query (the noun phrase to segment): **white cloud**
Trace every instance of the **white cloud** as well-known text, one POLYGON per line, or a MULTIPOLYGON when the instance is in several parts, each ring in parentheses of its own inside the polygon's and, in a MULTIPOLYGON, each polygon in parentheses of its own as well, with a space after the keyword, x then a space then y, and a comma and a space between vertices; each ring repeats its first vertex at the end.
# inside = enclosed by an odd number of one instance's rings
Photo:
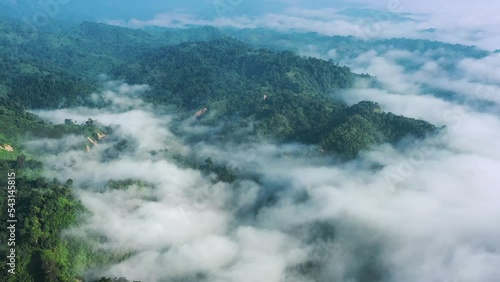
POLYGON ((401 37, 427 39, 469 45, 475 45, 490 50, 498 49, 500 45, 500 35, 496 27, 500 24, 499 20, 495 13, 498 5, 494 0, 483 0, 472 2, 461 1, 452 3, 444 0, 434 1, 416 1, 399 0, 393 1, 377 0, 375 1, 353 1, 341 3, 324 1, 316 5, 312 3, 301 1, 289 3, 289 7, 280 12, 269 12, 250 17, 242 13, 230 16, 223 16, 212 19, 203 19, 188 13, 162 13, 149 20, 133 19, 127 22, 111 20, 107 23, 136 27, 154 26, 184 27, 190 25, 211 25, 219 27, 253 28, 264 27, 280 30, 297 30, 317 32, 326 35, 353 35, 364 39, 401 37), (350 17, 339 13, 347 7, 361 8, 365 7, 377 9, 360 17, 350 17), (401 21, 402 16, 413 20, 401 21), (430 29, 436 30, 433 32, 421 32, 430 29))
MULTIPOLYGON (((440 134, 422 141, 408 141, 397 146, 383 144, 347 163, 339 163, 327 156, 320 156, 316 147, 297 144, 216 144, 208 142, 185 144, 169 131, 170 119, 157 115, 150 105, 136 101, 134 110, 127 108, 134 96, 127 92, 128 103, 116 89, 104 94, 113 97, 109 109, 94 110, 80 108, 38 113, 56 122, 69 117, 80 121, 94 115, 102 123, 116 125, 115 138, 129 138, 138 144, 113 160, 102 160, 102 152, 114 145, 113 139, 88 153, 72 150, 58 150, 46 160, 62 180, 73 177, 76 186, 88 186, 77 193, 92 215, 76 232, 102 235, 107 239, 100 247, 116 251, 134 251, 133 256, 98 273, 152 281, 186 278, 202 280, 196 276, 201 273, 215 281, 366 281, 379 277, 383 282, 415 281, 496 281, 500 274, 500 246, 499 207, 497 202, 500 164, 500 119, 498 113, 480 111, 458 100, 480 86, 499 86, 495 76, 485 79, 482 75, 494 70, 497 64, 496 55, 477 60, 467 59, 458 64, 459 73, 450 73, 434 55, 393 51, 382 53, 370 51, 353 60, 353 69, 376 75, 383 85, 382 89, 369 89, 364 84, 342 94, 349 103, 367 99, 377 101, 387 110, 414 117, 420 117, 448 127, 440 134), (171 158, 153 159, 147 152, 164 147, 199 160, 211 157, 215 163, 237 168, 249 178, 231 184, 218 182, 197 170, 180 167, 171 158), (131 187, 127 190, 103 190, 108 179, 124 180, 129 178, 138 179, 151 184, 152 188, 131 187), (451 99, 443 99, 424 92, 422 83, 455 91, 451 99), (397 61, 401 58, 422 63, 420 69, 408 71, 397 61), (203 204, 193 200, 201 195, 203 204)), ((74 136, 49 146, 55 147, 79 143, 74 136)), ((123 88, 138 91, 144 87, 127 86, 123 88)), ((487 99, 496 102, 495 94, 487 99)), ((197 134, 195 129, 184 134, 197 134)))

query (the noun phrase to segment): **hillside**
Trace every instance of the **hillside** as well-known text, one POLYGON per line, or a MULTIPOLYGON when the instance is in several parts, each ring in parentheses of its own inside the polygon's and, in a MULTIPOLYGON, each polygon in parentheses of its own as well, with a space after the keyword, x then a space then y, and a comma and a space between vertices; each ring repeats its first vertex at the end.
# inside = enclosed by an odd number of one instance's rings
MULTIPOLYGON (((237 39, 224 37, 230 35, 255 42, 255 47, 278 38, 276 33, 257 30, 253 38, 249 29, 237 34, 230 30, 219 30, 207 27, 184 30, 168 29, 136 30, 96 23, 85 22, 78 25, 69 25, 56 30, 48 28, 35 38, 26 38, 22 33, 22 29, 16 21, 2 20, 0 24, 0 44, 9 47, 0 52, 1 67, 0 72, 0 95, 7 96, 24 107, 35 109, 56 108, 87 104, 87 96, 100 88, 98 74, 109 74, 112 79, 123 79, 129 83, 152 85, 152 91, 147 94, 146 101, 158 104, 175 104, 188 116, 199 110, 207 109, 199 122, 209 125, 225 124, 222 138, 231 138, 231 134, 241 125, 256 124, 252 135, 282 141, 292 141, 321 145, 323 149, 348 158, 355 156, 360 151, 383 142, 396 142, 407 135, 422 137, 436 128, 425 122, 384 113, 377 105, 368 106, 374 109, 357 111, 367 105, 351 108, 336 99, 336 91, 351 87, 356 79, 370 77, 352 73, 349 68, 336 63, 315 58, 300 57, 289 51, 274 51, 266 49, 258 49, 237 39), (351 127, 358 128, 351 132, 351 127)), ((290 41, 316 36, 309 34, 289 36, 290 41)), ((317 36, 315 40, 328 40, 317 36)), ((358 41, 352 43, 362 46, 358 41)))
MULTIPOLYGON (((41 34, 34 38, 26 38, 17 22, 3 19, 0 24, 0 171, 4 174, 14 168, 19 174, 19 187, 23 192, 19 194, 20 239, 24 253, 19 257, 19 278, 28 281, 73 281, 89 269, 103 267, 111 262, 119 262, 131 254, 127 253, 109 253, 92 249, 105 238, 91 238, 90 242, 60 237, 61 232, 79 223, 85 211, 81 203, 72 193, 72 180, 49 180, 41 177, 44 168, 38 157, 26 153, 26 141, 41 138, 59 139, 68 134, 80 135, 83 142, 95 143, 100 137, 93 125, 51 124, 26 111, 32 109, 51 109, 81 106, 96 107, 96 103, 88 103, 90 94, 103 91, 102 73, 112 80, 121 80, 130 84, 148 84, 152 88, 139 97, 150 104, 152 110, 167 108, 176 116, 168 128, 186 147, 195 148, 200 145, 241 144, 258 144, 262 141, 280 145, 295 142, 309 145, 317 156, 325 156, 334 162, 350 161, 379 144, 387 143, 396 144, 407 138, 423 138, 438 131, 437 127, 428 122, 389 113, 376 103, 366 100, 350 106, 341 100, 339 92, 353 87, 357 80, 365 80, 377 86, 377 79, 368 75, 353 73, 349 67, 340 65, 339 61, 296 55, 308 47, 302 42, 315 42, 318 52, 326 53, 333 48, 342 56, 351 57, 373 49, 380 52, 390 49, 413 51, 447 49, 449 58, 482 57, 486 52, 473 47, 418 40, 399 39, 364 41, 350 37, 327 37, 314 34, 282 34, 266 30, 237 30, 205 27, 182 30, 157 28, 137 30, 88 22, 40 30, 41 34)), ((184 155, 174 150, 153 148, 143 157, 159 163, 166 160, 184 168, 198 171, 216 183, 231 185, 246 180, 264 181, 233 166, 193 152, 184 155)), ((110 135, 101 161, 116 161, 133 149, 133 142, 110 135)), ((130 186, 151 187, 137 179, 109 179, 105 189, 126 191, 130 186)), ((256 211, 274 200, 266 186, 261 196, 264 201, 252 208, 256 211)), ((75 149, 85 155, 83 146, 75 149)), ((0 204, 7 200, 2 194, 0 204)))
MULTIPOLYGON (((17 226, 16 247, 19 251, 16 258, 17 266, 16 276, 10 276, 7 271, 7 265, 3 263, 0 269, 0 281, 73 281, 78 274, 79 269, 87 263, 84 259, 92 255, 95 262, 95 253, 83 242, 78 242, 61 238, 60 234, 64 230, 75 224, 84 211, 82 204, 71 191, 71 179, 64 184, 55 179, 51 180, 44 177, 44 168, 39 156, 32 154, 26 147, 26 141, 42 138, 57 140, 69 134, 78 135, 83 142, 86 136, 93 134, 97 130, 94 126, 71 124, 51 124, 24 110, 22 106, 15 102, 4 97, 0 97, 0 174, 4 176, 14 172, 16 176, 15 184, 16 192, 4 190, 0 195, 0 206, 7 211, 7 198, 15 193, 15 206, 9 200, 9 207, 15 207, 16 211, 17 226)), ((7 252, 6 244, 0 247, 0 254, 6 258, 7 252)), ((7 234, 4 230, 0 235, 2 241, 7 243, 7 234)), ((2 221, 7 222, 8 213, 2 212, 0 217, 2 221)), ((84 151, 84 147, 76 149, 84 151)))
POLYGON ((437 128, 428 123, 386 113, 375 103, 364 102, 350 107, 335 99, 338 90, 350 88, 356 79, 370 77, 353 74, 349 68, 340 66, 332 62, 313 58, 304 58, 287 51, 280 52, 254 48, 240 41, 232 39, 220 39, 211 41, 187 43, 161 48, 139 58, 136 63, 124 65, 113 70, 114 76, 136 84, 150 84, 153 88, 149 100, 156 103, 174 103, 182 109, 194 112, 199 109, 206 109, 204 114, 207 118, 199 116, 200 122, 213 125, 223 122, 232 128, 231 124, 243 121, 243 123, 258 122, 254 134, 283 141, 293 141, 321 145, 324 150, 349 158, 353 157, 360 151, 383 142, 396 142, 407 136, 423 137, 437 128))
MULTIPOLYGON (((332 60, 345 64, 346 60, 372 50, 383 52, 390 50, 402 50, 412 52, 437 51, 436 55, 444 55, 450 59, 450 69, 456 60, 466 57, 481 58, 490 53, 472 46, 455 45, 434 41, 399 38, 379 40, 363 40, 350 36, 325 36, 314 33, 283 33, 266 29, 220 29, 212 27, 197 27, 186 29, 158 28, 149 28, 138 30, 108 25, 101 23, 84 22, 76 24, 55 21, 35 35, 30 34, 20 21, 0 17, 0 55, 31 65, 42 66, 50 72, 58 72, 68 76, 72 79, 84 80, 90 83, 95 83, 99 74, 108 74, 115 69, 126 64, 132 65, 138 63, 138 59, 166 46, 171 46, 186 42, 210 41, 231 38, 240 40, 253 48, 263 48, 282 51, 291 51, 295 53, 325 57, 330 51, 335 50, 332 60), (438 50, 448 50, 445 54, 438 50)), ((37 107, 36 102, 29 107, 37 107)))

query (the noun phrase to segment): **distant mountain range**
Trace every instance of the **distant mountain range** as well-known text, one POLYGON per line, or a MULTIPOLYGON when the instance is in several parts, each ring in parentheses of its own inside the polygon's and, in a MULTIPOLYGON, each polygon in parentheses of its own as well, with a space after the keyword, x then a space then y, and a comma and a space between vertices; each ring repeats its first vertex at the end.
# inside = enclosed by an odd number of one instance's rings
MULTIPOLYGON (((250 45, 232 37, 226 37, 234 31, 221 31, 208 27, 189 30, 166 30, 144 31, 86 22, 75 26, 63 25, 57 32, 47 31, 33 39, 23 39, 17 24, 3 21, 0 42, 6 47, 0 55, 3 62, 0 74, 3 79, 3 92, 19 104, 29 108, 52 108, 66 106, 87 105, 86 96, 100 87, 96 76, 105 73, 116 79, 123 79, 130 83, 152 85, 152 90, 146 97, 148 102, 177 105, 181 111, 194 112, 205 108, 213 113, 199 122, 214 125, 221 122, 233 130, 235 124, 257 122, 254 135, 285 141, 295 141, 320 145, 323 149, 348 158, 353 157, 360 151, 383 142, 395 142, 408 135, 422 137, 436 129, 428 123, 385 113, 375 103, 364 103, 351 107, 334 99, 337 90, 350 88, 356 79, 374 80, 370 76, 353 74, 348 67, 343 67, 333 62, 314 58, 303 58, 288 51, 257 49, 251 46, 262 47, 268 36, 278 36, 274 33, 255 31, 252 40, 262 42, 250 45)), ((411 48, 412 41, 400 40, 392 43, 411 48)), ((239 33, 240 38, 251 37, 251 30, 245 30, 239 33)), ((458 52, 475 51, 469 47, 456 47, 458 52)), ((220 134, 230 139, 232 130, 225 130, 220 134)), ((311 34, 300 35, 290 35, 291 40, 298 36, 315 37, 311 34)), ((360 43, 352 38, 344 38, 345 42, 360 43)), ((424 42, 429 45, 441 43, 424 42)), ((330 42, 337 42, 336 37, 330 42)))

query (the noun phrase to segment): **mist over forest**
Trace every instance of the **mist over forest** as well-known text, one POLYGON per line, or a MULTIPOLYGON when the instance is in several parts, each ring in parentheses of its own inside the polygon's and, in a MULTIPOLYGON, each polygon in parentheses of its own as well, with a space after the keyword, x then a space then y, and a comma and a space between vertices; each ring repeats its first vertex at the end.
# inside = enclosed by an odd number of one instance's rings
POLYGON ((15 206, 7 189, 0 196, 2 223, 12 219, 6 209, 15 207, 15 274, 10 260, 9 229, 0 231, 0 255, 8 261, 0 265, 0 281, 105 281, 338 282, 497 282, 500 276, 500 208, 498 204, 500 159, 500 60, 493 19, 470 8, 470 19, 453 28, 451 24, 458 12, 470 7, 459 4, 449 15, 422 5, 406 3, 381 8, 378 0, 369 5, 350 1, 319 1, 309 6, 300 0, 290 4, 280 1, 232 2, 161 4, 142 9, 137 3, 106 1, 107 10, 95 0, 86 4, 57 1, 57 14, 27 1, 0 1, 0 170, 3 183, 13 171, 16 176, 15 206), (48 20, 43 25, 30 15, 45 12, 48 20))

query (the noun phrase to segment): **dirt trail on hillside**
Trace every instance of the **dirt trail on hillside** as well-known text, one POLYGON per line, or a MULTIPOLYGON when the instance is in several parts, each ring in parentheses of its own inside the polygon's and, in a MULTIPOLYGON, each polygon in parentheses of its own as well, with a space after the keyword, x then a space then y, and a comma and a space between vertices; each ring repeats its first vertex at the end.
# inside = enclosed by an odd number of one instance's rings
POLYGON ((0 149, 3 150, 10 152, 14 152, 14 148, 10 145, 8 144, 6 144, 2 146, 0 144, 0 149))

